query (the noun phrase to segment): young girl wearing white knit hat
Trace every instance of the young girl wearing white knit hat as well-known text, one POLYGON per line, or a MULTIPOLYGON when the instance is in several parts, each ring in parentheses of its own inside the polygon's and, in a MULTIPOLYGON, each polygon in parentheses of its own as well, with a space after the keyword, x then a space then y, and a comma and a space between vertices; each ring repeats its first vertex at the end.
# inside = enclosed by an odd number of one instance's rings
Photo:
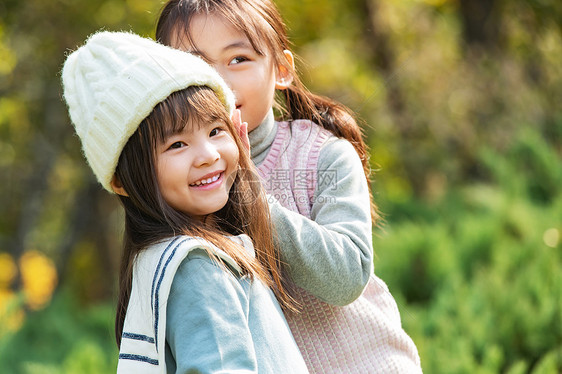
POLYGON ((252 164, 231 119, 234 105, 233 95, 215 71, 199 58, 129 33, 100 32, 90 37, 84 45, 68 56, 62 74, 64 93, 71 119, 80 138, 87 161, 105 190, 118 194, 125 211, 125 235, 120 277, 120 291, 116 322, 116 337, 120 348, 118 373, 205 372, 307 373, 306 366, 285 321, 278 300, 284 308, 292 308, 292 303, 280 274, 278 253, 274 249, 267 204, 259 185, 253 178, 252 164), (182 311, 181 315, 166 313, 169 308, 182 311))

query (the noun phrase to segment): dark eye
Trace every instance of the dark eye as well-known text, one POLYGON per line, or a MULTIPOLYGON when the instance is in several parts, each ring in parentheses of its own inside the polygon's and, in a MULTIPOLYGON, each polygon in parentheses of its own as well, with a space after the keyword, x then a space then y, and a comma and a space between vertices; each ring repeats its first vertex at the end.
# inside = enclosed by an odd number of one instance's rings
POLYGON ((219 127, 215 127, 217 128, 212 129, 209 135, 211 137, 218 135, 222 130, 223 132, 223 129, 219 127))
POLYGON ((236 64, 238 64, 245 61, 249 61, 248 60, 246 57, 240 56, 236 56, 238 57, 233 58, 230 62, 231 65, 236 64))
POLYGON ((183 144, 185 143, 181 142, 177 141, 179 142, 174 142, 174 143, 170 145, 169 149, 176 149, 180 148, 185 145, 183 144))

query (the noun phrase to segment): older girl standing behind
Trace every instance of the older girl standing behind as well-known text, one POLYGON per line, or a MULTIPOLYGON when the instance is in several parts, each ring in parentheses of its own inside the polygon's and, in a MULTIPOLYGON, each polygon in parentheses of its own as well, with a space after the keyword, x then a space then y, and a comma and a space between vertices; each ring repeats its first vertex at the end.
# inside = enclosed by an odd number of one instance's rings
POLYGON ((230 119, 233 108, 232 94, 218 74, 201 59, 129 33, 102 32, 92 36, 87 43, 69 56, 63 70, 64 93, 72 121, 81 140, 86 157, 98 179, 107 190, 118 194, 125 210, 125 242, 120 274, 121 282, 116 322, 116 338, 120 348, 118 372, 127 373, 232 373, 306 373, 307 369, 269 286, 275 290, 277 298, 286 306, 292 305, 279 274, 278 255, 273 247, 265 195, 242 172, 253 167, 230 119))
POLYGON ((413 373, 421 371, 416 347, 401 327, 398 309, 385 284, 372 273, 372 218, 377 218, 370 194, 368 156, 359 127, 345 107, 328 99, 312 94, 303 87, 294 72, 293 56, 290 51, 285 28, 277 9, 269 0, 171 0, 164 6, 158 22, 156 37, 161 42, 199 55, 215 67, 235 93, 236 103, 250 132, 252 160, 257 165, 264 184, 269 193, 271 216, 278 232, 278 244, 289 275, 298 288, 298 301, 302 306, 302 312, 285 314, 310 371, 318 373, 351 373, 396 372, 413 373), (272 110, 276 88, 283 93, 286 122, 274 122, 272 110))

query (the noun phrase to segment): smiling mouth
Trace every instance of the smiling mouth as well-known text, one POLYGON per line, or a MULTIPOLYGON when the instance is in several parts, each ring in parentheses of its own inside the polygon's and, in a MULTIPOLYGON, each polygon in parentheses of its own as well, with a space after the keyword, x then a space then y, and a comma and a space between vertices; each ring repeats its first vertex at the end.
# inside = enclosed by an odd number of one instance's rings
POLYGON ((211 177, 201 179, 195 182, 190 184, 191 187, 195 187, 204 186, 212 183, 216 181, 221 177, 223 172, 220 172, 211 177))

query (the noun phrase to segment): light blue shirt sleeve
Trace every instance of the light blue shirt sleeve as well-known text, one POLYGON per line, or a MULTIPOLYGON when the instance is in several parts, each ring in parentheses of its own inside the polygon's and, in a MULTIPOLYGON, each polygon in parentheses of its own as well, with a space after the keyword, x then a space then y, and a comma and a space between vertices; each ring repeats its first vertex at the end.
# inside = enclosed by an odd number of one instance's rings
POLYGON ((166 338, 173 361, 166 359, 169 374, 175 368, 175 373, 257 373, 257 359, 247 317, 247 300, 245 291, 235 276, 216 264, 202 251, 194 251, 180 266, 174 279, 168 302, 166 330, 166 338))
POLYGON ((292 335, 279 305, 272 291, 259 280, 236 274, 213 261, 204 250, 194 250, 180 265, 174 277, 167 304, 166 320, 166 364, 168 373, 256 373, 265 374, 288 373, 308 373, 305 363, 292 335))

